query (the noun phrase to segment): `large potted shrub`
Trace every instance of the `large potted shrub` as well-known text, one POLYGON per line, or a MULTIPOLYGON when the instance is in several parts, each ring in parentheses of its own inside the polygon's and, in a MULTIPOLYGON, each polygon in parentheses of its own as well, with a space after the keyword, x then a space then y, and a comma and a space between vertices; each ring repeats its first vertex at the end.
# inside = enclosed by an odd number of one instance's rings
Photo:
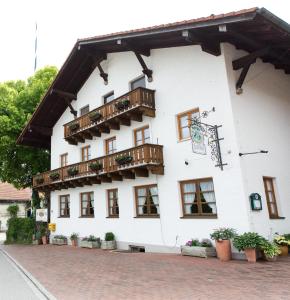
POLYGON ((288 246, 290 245, 290 241, 289 240, 284 237, 286 236, 281 235, 277 235, 274 239, 275 244, 277 244, 279 246, 281 253, 280 255, 284 256, 288 256, 288 246))
POLYGON ((231 260, 232 255, 231 250, 231 242, 230 240, 234 238, 236 235, 236 231, 232 228, 221 228, 214 230, 214 232, 210 235, 211 239, 215 240, 217 256, 221 261, 227 261, 231 260))
POLYGON ((264 258, 268 261, 275 261, 277 260, 277 256, 281 253, 281 251, 278 245, 273 242, 273 243, 270 242, 266 240, 263 240, 261 244, 261 248, 263 255, 264 258))
POLYGON ((260 249, 262 244, 264 240, 260 235, 254 232, 246 232, 245 234, 239 235, 236 236, 233 241, 233 245, 239 250, 237 251, 244 251, 248 262, 256 262, 257 258, 257 249, 260 249))
POLYGON ((76 247, 77 245, 79 234, 77 233, 72 233, 70 237, 71 242, 72 246, 76 247))
POLYGON ((104 250, 113 250, 117 248, 116 245, 115 235, 111 232, 107 232, 105 235, 105 239, 103 240, 102 240, 101 244, 101 248, 104 250))
POLYGON ((52 239, 52 244, 55 245, 59 245, 59 246, 63 245, 67 245, 67 240, 66 236, 62 235, 55 235, 52 239))
POLYGON ((215 257, 216 255, 216 251, 212 244, 210 240, 206 239, 201 240, 201 242, 197 239, 192 239, 187 242, 185 246, 181 246, 181 253, 182 255, 200 257, 205 257, 203 258, 211 257, 215 257))
POLYGON ((98 238, 92 235, 88 236, 90 237, 84 237, 80 242, 80 247, 85 248, 100 248, 100 238, 98 238))

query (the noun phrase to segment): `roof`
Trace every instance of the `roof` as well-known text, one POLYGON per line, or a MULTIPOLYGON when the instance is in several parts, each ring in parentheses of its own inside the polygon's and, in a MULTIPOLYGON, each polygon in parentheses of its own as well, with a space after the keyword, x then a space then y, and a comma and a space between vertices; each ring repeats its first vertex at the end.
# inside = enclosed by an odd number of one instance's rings
MULTIPOLYGON (((239 49, 252 52, 271 46, 275 48, 268 51, 261 51, 260 55, 265 62, 271 63, 278 69, 284 69, 286 73, 290 73, 290 25, 264 8, 255 7, 234 12, 178 22, 98 36, 77 40, 69 55, 58 74, 29 121, 18 138, 17 143, 24 145, 50 149, 51 130, 60 117, 68 107, 67 101, 60 95, 52 91, 59 90, 76 95, 96 67, 96 64, 106 58, 106 54, 110 53, 136 50, 141 51, 169 47, 185 46, 192 44, 201 44, 203 50, 209 52, 214 45, 226 42, 234 45, 239 49), (188 41, 181 33, 185 30, 189 31, 197 40, 188 41), (221 30, 220 25, 226 25, 226 30, 221 30)), ((215 51, 211 54, 218 55, 219 51, 215 51)))
POLYGON ((32 191, 28 188, 20 190, 18 190, 12 185, 8 183, 1 183, 0 181, 0 201, 15 201, 19 202, 24 201, 29 201, 31 198, 32 191))

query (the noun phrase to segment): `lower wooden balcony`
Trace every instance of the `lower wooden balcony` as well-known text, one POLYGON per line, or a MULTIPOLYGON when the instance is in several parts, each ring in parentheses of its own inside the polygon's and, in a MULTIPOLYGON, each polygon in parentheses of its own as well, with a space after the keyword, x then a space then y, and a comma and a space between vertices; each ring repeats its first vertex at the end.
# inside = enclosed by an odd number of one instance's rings
POLYGON ((135 121, 142 122, 143 115, 151 117, 155 117, 155 106, 154 91, 152 90, 140 87, 107 103, 72 121, 64 125, 64 139, 70 144, 76 145, 79 143, 84 143, 86 139, 91 139, 95 136, 100 137, 102 133, 110 133, 110 129, 120 130, 120 125, 130 126, 132 120, 135 121))
POLYGON ((109 155, 97 158, 91 160, 70 165, 33 176, 33 188, 42 191, 50 191, 57 190, 80 187, 87 185, 100 184, 104 182, 121 181, 124 179, 134 179, 137 177, 148 177, 150 172, 153 174, 164 175, 163 146, 151 144, 146 144, 135 147, 109 155))

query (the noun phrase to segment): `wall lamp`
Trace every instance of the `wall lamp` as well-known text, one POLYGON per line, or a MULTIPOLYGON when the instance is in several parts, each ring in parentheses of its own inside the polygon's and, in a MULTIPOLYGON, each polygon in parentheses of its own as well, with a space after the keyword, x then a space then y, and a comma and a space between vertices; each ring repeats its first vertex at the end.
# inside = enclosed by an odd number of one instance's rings
POLYGON ((240 157, 245 155, 258 154, 266 154, 269 152, 266 150, 262 150, 255 152, 243 153, 239 153, 239 155, 240 157))

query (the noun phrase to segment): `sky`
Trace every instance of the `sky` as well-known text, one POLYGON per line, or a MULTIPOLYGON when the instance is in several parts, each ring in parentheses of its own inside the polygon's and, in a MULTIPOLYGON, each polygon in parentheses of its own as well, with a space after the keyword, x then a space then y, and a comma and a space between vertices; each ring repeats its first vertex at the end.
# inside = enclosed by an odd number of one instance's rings
POLYGON ((47 65, 54 65, 60 68, 69 54, 77 39, 108 33, 189 19, 254 7, 264 7, 290 24, 290 1, 284 0, 206 0, 199 1, 191 0, 104 0, 48 0, 0 0, 0 82, 9 80, 25 79, 34 74, 34 59, 35 23, 38 23, 38 49, 37 53, 38 61, 38 69, 47 65))

